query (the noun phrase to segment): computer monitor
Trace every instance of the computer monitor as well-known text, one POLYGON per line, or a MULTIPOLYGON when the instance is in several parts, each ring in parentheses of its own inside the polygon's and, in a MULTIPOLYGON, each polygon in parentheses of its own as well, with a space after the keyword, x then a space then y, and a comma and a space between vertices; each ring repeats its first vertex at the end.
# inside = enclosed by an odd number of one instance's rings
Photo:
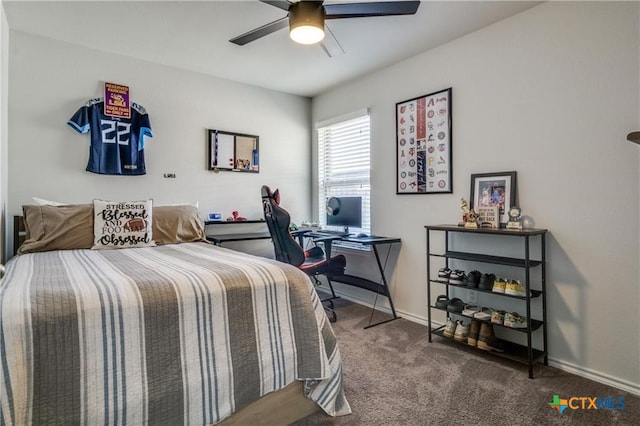
POLYGON ((340 226, 344 227, 344 232, 349 233, 349 227, 362 228, 362 197, 331 197, 327 202, 327 211, 326 222, 328 226, 340 226))

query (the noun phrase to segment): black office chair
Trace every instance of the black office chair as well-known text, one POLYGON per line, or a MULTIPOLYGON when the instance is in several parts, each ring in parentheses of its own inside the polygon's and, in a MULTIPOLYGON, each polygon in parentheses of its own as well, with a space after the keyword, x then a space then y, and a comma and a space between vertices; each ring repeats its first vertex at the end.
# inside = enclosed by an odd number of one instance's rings
MULTIPOLYGON (((337 318, 332 299, 336 298, 331 279, 331 275, 343 275, 346 267, 346 259, 344 255, 339 255, 327 257, 322 249, 316 246, 309 250, 305 251, 300 242, 296 241, 290 230, 290 217, 287 211, 280 207, 279 191, 272 192, 268 186, 262 186, 261 191, 264 217, 271 235, 277 260, 296 266, 314 279, 315 283, 319 285, 318 275, 325 275, 332 293, 332 297, 321 300, 331 322, 335 322, 337 318)), ((336 237, 328 237, 314 240, 321 241, 328 239, 336 239, 336 237)))

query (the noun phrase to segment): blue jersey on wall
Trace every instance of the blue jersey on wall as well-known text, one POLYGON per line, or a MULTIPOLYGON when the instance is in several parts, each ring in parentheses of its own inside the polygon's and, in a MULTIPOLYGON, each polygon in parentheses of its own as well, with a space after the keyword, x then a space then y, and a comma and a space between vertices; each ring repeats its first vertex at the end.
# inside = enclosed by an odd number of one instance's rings
POLYGON ((90 100, 75 113, 66 123, 79 133, 83 134, 90 131, 90 153, 86 170, 93 173, 115 175, 142 175, 146 173, 144 157, 144 136, 153 137, 148 115, 143 106, 132 102, 130 119, 108 116, 104 115, 104 102, 102 98, 95 98, 90 100))

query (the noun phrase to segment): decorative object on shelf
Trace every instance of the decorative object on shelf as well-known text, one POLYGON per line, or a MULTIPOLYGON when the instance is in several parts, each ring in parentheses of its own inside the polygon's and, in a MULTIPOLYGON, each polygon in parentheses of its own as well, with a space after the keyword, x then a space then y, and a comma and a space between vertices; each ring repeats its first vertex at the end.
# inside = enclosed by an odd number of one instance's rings
POLYGON ((478 217, 477 221, 481 228, 499 228, 500 223, 499 206, 487 206, 485 207, 477 207, 476 209, 478 217))
POLYGON ((397 194, 418 194, 453 193, 452 182, 452 88, 443 90, 398 103, 396 104, 397 168, 397 194))
POLYGON ((523 229, 522 219, 522 215, 521 210, 518 206, 513 206, 508 210, 508 215, 509 219, 507 223, 506 228, 511 229, 523 229))
POLYGON ((477 229, 478 225, 477 221, 478 217, 477 213, 475 212, 473 208, 472 208, 466 213, 464 223, 464 227, 468 229, 477 229))
POLYGON ((517 204, 517 172, 512 171, 506 172, 471 174, 471 187, 470 202, 471 208, 477 209, 480 207, 499 207, 500 226, 504 227, 508 220, 507 212, 512 206, 517 204))
POLYGON ((210 129, 208 131, 209 165, 208 169, 215 172, 224 171, 233 171, 242 172, 259 173, 259 137, 255 135, 251 135, 210 129))
POLYGON ((478 229, 478 215, 474 209, 470 209, 467 201, 463 198, 461 198, 461 209, 463 213, 462 216, 462 222, 458 223, 458 226, 464 226, 465 228, 478 229))
POLYGON ((226 220, 229 221, 247 221, 247 218, 239 216, 239 212, 237 211, 233 211, 232 214, 232 216, 227 218, 226 220))

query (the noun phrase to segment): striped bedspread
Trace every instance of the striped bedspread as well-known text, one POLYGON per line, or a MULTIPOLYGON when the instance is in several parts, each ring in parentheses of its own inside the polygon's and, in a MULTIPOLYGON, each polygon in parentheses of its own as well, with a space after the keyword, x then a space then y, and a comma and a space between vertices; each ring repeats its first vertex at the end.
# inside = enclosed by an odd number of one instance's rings
POLYGON ((345 415, 351 411, 343 395, 341 361, 335 337, 309 278, 296 268, 272 260, 248 255, 200 242, 145 248, 110 250, 71 250, 20 255, 7 262, 7 273, 0 286, 0 425, 80 425, 195 425, 216 423, 266 394, 283 388, 296 380, 304 380, 306 394, 329 415, 345 415))

